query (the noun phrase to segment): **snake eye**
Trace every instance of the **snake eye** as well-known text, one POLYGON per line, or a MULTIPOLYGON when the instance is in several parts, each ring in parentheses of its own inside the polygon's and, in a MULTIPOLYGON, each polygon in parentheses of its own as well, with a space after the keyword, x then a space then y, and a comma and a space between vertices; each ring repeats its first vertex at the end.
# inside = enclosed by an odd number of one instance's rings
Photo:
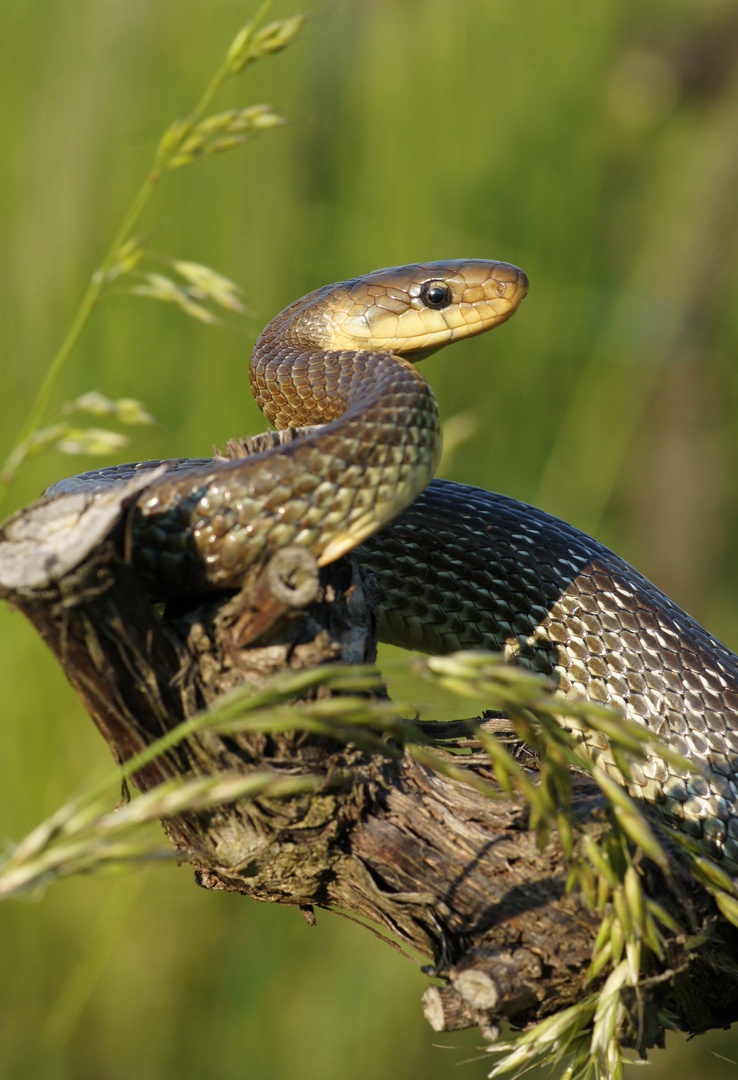
POLYGON ((421 288, 420 293, 421 300, 425 306, 434 309, 440 309, 449 305, 452 301, 452 293, 450 287, 442 281, 432 280, 424 283, 421 288))

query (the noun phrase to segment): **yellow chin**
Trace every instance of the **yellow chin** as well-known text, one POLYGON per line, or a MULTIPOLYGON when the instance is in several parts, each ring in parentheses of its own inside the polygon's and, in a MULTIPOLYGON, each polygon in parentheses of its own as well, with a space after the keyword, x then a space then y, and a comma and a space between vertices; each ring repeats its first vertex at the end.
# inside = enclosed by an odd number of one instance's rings
POLYGON ((399 314, 375 306, 334 321, 329 330, 329 348, 389 351, 398 354, 418 354, 418 358, 455 341, 482 333, 503 322, 512 315, 517 306, 517 297, 480 300, 474 303, 455 303, 440 311, 424 307, 412 307, 399 314))

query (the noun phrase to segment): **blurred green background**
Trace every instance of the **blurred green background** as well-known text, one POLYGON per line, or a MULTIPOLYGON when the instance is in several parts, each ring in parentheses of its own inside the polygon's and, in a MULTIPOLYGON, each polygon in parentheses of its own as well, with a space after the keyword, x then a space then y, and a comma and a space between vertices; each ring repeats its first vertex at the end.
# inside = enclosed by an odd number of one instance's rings
MULTIPOLYGON (((216 102, 216 108, 267 101, 290 116, 290 124, 240 150, 167 176, 143 221, 156 249, 208 264, 244 286, 248 315, 212 329, 163 304, 119 294, 99 307, 55 396, 58 404, 88 390, 141 397, 162 423, 136 432, 123 458, 208 454, 213 443, 264 426, 247 390, 247 358, 256 333, 282 306, 314 287, 386 265, 454 257, 494 257, 520 264, 531 277, 531 294, 512 323, 424 364, 446 418, 471 409, 480 425, 449 466, 452 476, 533 502, 593 533, 627 557, 729 644, 738 645, 735 468, 738 450, 738 13, 734 0, 529 0, 524 5, 492 0, 310 0, 314 19, 296 47, 251 69, 216 102)), ((270 1078, 483 1077, 492 1064, 473 1037, 435 1036, 423 1021, 419 999, 426 982, 417 970, 360 928, 319 912, 317 930, 308 930, 297 912, 196 889, 188 868, 163 867, 141 873, 64 882, 29 902, 0 908, 0 1076, 11 1078, 270 1078)), ((194 103, 252 7, 242 0, 15 0, 0 5, 0 454, 7 454, 89 277, 147 169, 161 132, 194 103)), ((81 785, 109 768, 107 751, 42 645, 18 615, 1 609, 0 837, 16 841, 81 785)), ((693 1044, 673 1035, 649 1075, 734 1077, 736 1066, 708 1055, 707 1047, 738 1059, 738 1038, 714 1032, 693 1044)), ((49 482, 100 462, 53 454, 30 463, 12 490, 8 511, 30 500, 49 482)), ((281 0, 279 16, 300 10, 281 0)))

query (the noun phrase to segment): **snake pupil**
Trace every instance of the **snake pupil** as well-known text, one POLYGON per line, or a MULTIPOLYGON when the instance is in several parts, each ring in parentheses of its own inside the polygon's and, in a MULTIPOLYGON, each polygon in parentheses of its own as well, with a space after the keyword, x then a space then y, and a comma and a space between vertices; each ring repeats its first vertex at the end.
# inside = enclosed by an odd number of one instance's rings
POLYGON ((447 284, 437 281, 428 281, 423 284, 421 288, 420 295, 421 300, 425 306, 435 309, 440 309, 450 304, 453 300, 451 289, 447 284))

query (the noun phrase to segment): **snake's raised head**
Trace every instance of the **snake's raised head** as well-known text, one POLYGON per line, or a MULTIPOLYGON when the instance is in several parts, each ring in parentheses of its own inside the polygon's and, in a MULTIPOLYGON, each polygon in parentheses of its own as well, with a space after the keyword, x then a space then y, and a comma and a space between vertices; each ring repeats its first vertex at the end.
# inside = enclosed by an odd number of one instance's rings
POLYGON ((343 414, 349 402, 363 400, 364 384, 374 381, 377 357, 399 357, 412 363, 454 341, 485 332, 510 318, 529 288, 526 274, 511 264, 481 260, 453 260, 384 269, 318 289, 290 305, 267 326, 257 341, 250 361, 251 389, 262 413, 278 428, 328 423, 343 414))
POLYGON ((454 341, 487 331, 510 317, 526 294, 529 283, 524 272, 511 264, 482 260, 453 260, 383 269, 329 288, 316 306, 311 333, 326 349, 357 349, 390 352, 417 360, 454 341))

